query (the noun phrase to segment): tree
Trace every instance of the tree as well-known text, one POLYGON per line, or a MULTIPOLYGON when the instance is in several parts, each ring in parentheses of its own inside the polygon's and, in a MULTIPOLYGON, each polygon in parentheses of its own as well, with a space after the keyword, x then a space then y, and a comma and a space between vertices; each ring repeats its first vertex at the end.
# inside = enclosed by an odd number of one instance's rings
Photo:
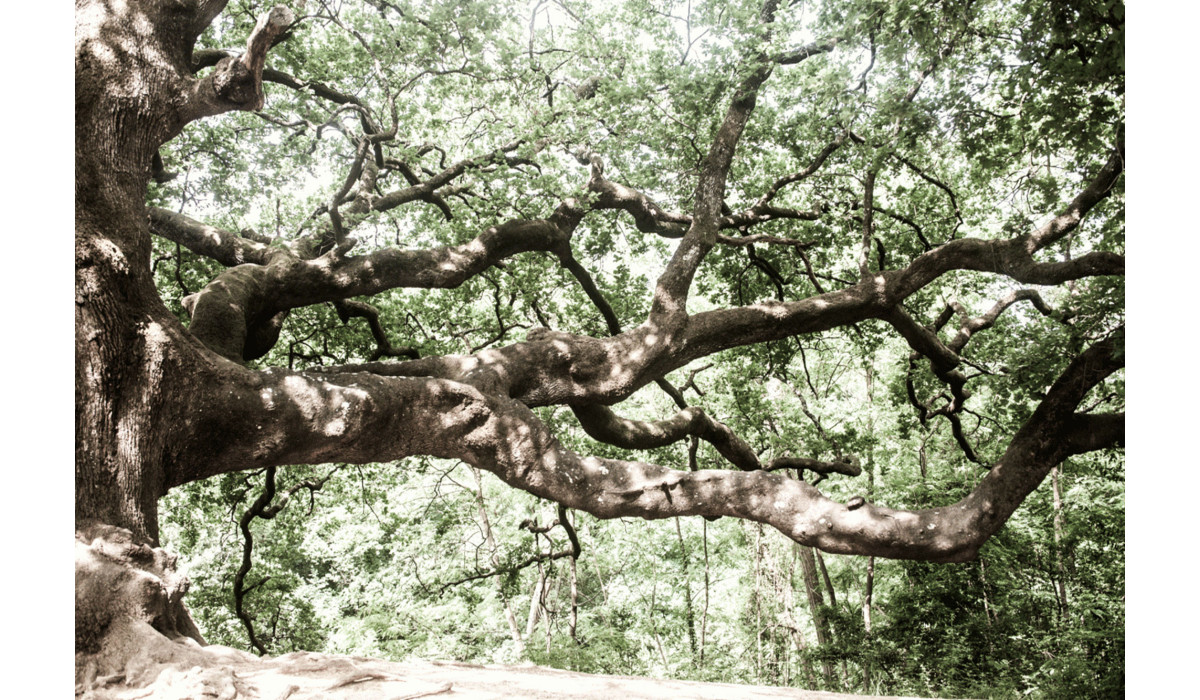
POLYGON ((1072 456, 1123 445, 1123 4, 1106 2, 889 4, 876 2, 593 5, 537 2, 530 8, 456 2, 426 5, 373 1, 294 9, 213 0, 79 3, 76 13, 76 401, 77 652, 102 655, 129 618, 172 636, 200 637, 181 604, 184 586, 158 543, 157 500, 174 487, 221 474, 295 464, 390 462, 420 455, 462 460, 534 495, 601 518, 735 517, 769 524, 801 545, 832 552, 943 562, 970 560, 1057 464, 1072 456), (823 496, 817 482, 861 475, 869 437, 827 431, 806 406, 814 432, 774 424, 780 387, 805 381, 804 341, 842 331, 851 362, 902 340, 909 354, 899 385, 912 430, 949 426, 957 455, 985 472, 964 498, 913 510, 823 496), (697 389, 696 374, 753 349, 783 382, 773 387, 727 387, 753 417, 716 414, 730 405, 697 389), (373 341, 331 363, 311 341, 335 321, 367 325, 373 341), (628 453, 690 441, 687 462, 643 462, 628 453), (572 422, 594 439, 592 456, 566 446, 564 418, 550 409, 569 407, 572 422), (634 394, 655 383, 678 410, 649 416, 634 394), (466 289, 451 307, 398 290, 466 289), (114 559, 153 574, 155 586, 109 566, 114 559), (249 218, 275 226, 275 236, 237 227, 249 218), (209 222, 180 212, 193 201, 209 222))

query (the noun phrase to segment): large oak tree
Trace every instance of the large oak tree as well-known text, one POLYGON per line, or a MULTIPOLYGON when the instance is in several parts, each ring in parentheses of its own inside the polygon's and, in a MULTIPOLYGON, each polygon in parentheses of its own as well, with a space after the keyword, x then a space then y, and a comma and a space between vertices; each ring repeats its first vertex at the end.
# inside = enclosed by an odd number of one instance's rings
MULTIPOLYGON (((524 491, 599 517, 729 516, 767 523, 797 542, 827 551, 947 562, 971 559, 1054 467, 1070 456, 1123 445, 1123 5, 1103 2, 785 3, 536 3, 528 7, 378 1, 287 8, 212 0, 76 1, 76 383, 77 651, 94 654, 125 618, 138 618, 170 636, 200 637, 179 602, 184 587, 158 543, 157 500, 172 488, 211 476, 278 465, 389 462, 422 454, 465 461, 524 491), (924 511, 829 499, 813 482, 861 475, 858 456, 839 450, 770 452, 705 405, 687 373, 731 350, 840 330, 867 346, 901 338, 911 352, 904 391, 913 423, 946 422, 964 458, 980 464, 981 478, 967 498, 924 511), (208 183, 222 158, 238 169, 310 169, 321 183, 294 230, 269 236, 161 206, 186 176, 208 183), (453 289, 482 279, 495 288, 495 333, 458 354, 429 353, 397 329, 437 325, 439 309, 406 309, 402 289, 453 289), (370 330, 376 347, 348 365, 316 362, 288 327, 301 313, 323 307, 370 330), (564 406, 605 455, 692 440, 690 465, 590 456, 565 447, 538 409, 564 406), (155 240, 211 273, 184 297, 157 289, 155 240), (646 421, 623 412, 622 401, 656 383, 678 410, 646 421), (586 320, 543 309, 555 291, 547 263, 588 303, 586 320), (242 110, 258 128, 207 131, 185 155, 168 155, 171 141, 242 110), (1001 383, 1029 368, 1004 365, 1000 348, 1038 356, 1030 381, 1001 383), (965 417, 1001 414, 994 426, 981 450, 965 417), (154 574, 137 582, 100 564, 101 554, 154 574), (711 444, 724 468, 697 468, 695 441, 711 444), (1055 325, 1054 334, 1021 331, 1039 319, 1055 325)), ((229 190, 198 209, 219 213, 229 190)))

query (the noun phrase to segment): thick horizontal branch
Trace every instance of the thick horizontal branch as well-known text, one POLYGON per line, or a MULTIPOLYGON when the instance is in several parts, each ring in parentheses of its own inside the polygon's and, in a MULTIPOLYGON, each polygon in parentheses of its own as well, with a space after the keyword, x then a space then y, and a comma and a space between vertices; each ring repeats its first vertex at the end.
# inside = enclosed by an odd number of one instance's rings
POLYGON ((736 517, 770 524, 797 542, 832 552, 956 562, 971 558, 1054 466, 1084 444, 1074 437, 1103 426, 1106 433, 1115 433, 1112 419, 1076 416, 1074 409, 1091 388, 1124 365, 1117 339, 1091 346, 1066 368, 1034 413, 972 493, 957 503, 914 512, 874 504, 840 504, 827 498, 809 484, 766 471, 681 471, 642 462, 583 457, 566 449, 524 404, 465 384, 438 379, 385 377, 368 374, 311 374, 276 371, 254 372, 227 364, 218 380, 197 389, 192 420, 180 428, 177 457, 168 473, 168 486, 247 467, 332 461, 386 462, 417 454, 460 460, 493 472, 511 486, 602 518, 633 516, 654 519, 691 515, 736 517))
MULTIPOLYGON (((689 316, 681 335, 671 339, 664 338, 653 324, 645 324, 614 337, 600 339, 542 330, 531 331, 528 342, 487 351, 470 358, 432 358, 393 365, 378 363, 357 368, 395 376, 433 376, 462 381, 485 374, 504 387, 504 393, 529 405, 616 403, 647 383, 693 361, 727 349, 823 331, 873 318, 882 319, 895 315, 895 305, 914 290, 908 289, 914 275, 926 277, 926 282, 962 266, 968 267, 1012 247, 1014 241, 981 241, 977 239, 961 239, 918 258, 919 267, 880 273, 856 285, 800 300, 784 302, 770 300, 743 307, 702 312, 689 316), (937 254, 946 248, 957 249, 963 256, 937 254)), ((899 326, 911 335, 909 339, 934 356, 945 356, 938 362, 949 371, 958 364, 957 354, 912 320, 899 326)), ((1003 273, 1004 265, 992 262, 989 266, 1003 273)))
MULTIPOLYGON (((682 318, 671 332, 652 322, 610 338, 598 339, 545 331, 530 332, 529 342, 485 351, 468 358, 430 358, 392 365, 379 362, 361 369, 397 376, 431 376, 488 386, 529 405, 615 403, 645 384, 692 361, 725 349, 831 329, 871 318, 888 318, 905 298, 943 274, 960 269, 990 271, 1017 279, 1042 278, 1046 269, 1068 279, 1096 272, 1094 263, 1116 257, 1111 274, 1123 272, 1123 258, 1096 252, 1065 263, 1036 263, 1025 251, 1025 236, 1007 240, 958 239, 918 257, 906 268, 881 272, 847 288, 792 302, 764 302, 740 308, 709 311, 682 318)), ((507 256, 529 250, 559 251, 584 213, 578 203, 566 202, 547 220, 509 222, 491 229, 469 244, 426 251, 381 250, 362 257, 323 256, 315 260, 272 264, 254 272, 254 284, 230 290, 210 309, 222 318, 201 336, 210 347, 220 346, 229 334, 240 344, 235 326, 249 319, 276 319, 277 310, 402 287, 452 287, 507 256), (259 294, 257 304, 247 294, 259 294)), ((926 336, 914 323, 899 326, 911 343, 926 336)), ((928 342, 927 355, 939 355, 935 336, 928 342)), ((941 366, 951 368, 958 360, 951 351, 941 366)))
POLYGON ((247 263, 267 265, 274 254, 282 252, 263 243, 202 223, 182 214, 156 207, 147 207, 151 233, 180 244, 195 253, 230 267, 247 263))
POLYGON ((992 241, 970 238, 951 241, 918 257, 905 269, 886 273, 890 299, 896 301, 905 298, 946 272, 956 269, 999 273, 1025 284, 1055 285, 1075 279, 1091 276, 1124 274, 1124 257, 1115 253, 1095 251, 1070 261, 1041 263, 1033 259, 1033 254, 1076 228, 1088 212, 1108 196, 1121 173, 1124 160, 1122 151, 1116 151, 1096 176, 1072 201, 1065 210, 1041 227, 1025 235, 1006 240, 992 241))

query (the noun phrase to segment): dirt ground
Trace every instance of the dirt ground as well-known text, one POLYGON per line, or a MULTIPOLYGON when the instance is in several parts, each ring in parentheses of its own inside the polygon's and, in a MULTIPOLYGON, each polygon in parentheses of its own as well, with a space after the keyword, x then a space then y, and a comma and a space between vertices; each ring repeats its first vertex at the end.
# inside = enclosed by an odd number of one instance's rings
POLYGON ((204 651, 208 659, 193 657, 194 665, 171 663, 142 674, 142 681, 154 679, 144 687, 128 686, 124 677, 97 678, 88 691, 76 695, 89 700, 130 700, 150 697, 164 700, 260 698, 264 700, 408 700, 427 697, 436 700, 490 700, 503 698, 542 699, 634 700, 662 698, 708 700, 789 698, 793 700, 830 700, 868 697, 789 688, 665 680, 637 677, 594 675, 534 666, 484 666, 452 662, 409 661, 401 663, 326 654, 301 652, 263 659, 232 649, 207 647, 204 651))

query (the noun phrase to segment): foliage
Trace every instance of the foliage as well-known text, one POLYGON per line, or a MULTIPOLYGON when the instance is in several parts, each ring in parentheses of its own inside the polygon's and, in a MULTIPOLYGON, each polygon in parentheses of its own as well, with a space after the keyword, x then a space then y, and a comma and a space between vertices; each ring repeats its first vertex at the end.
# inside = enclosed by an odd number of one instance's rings
MULTIPOLYGON (((729 520, 604 521, 573 512, 583 555, 528 561, 569 546, 562 526, 537 536, 517 524, 557 519, 555 507, 460 463, 422 457, 395 464, 344 466, 317 492, 300 492, 273 520, 257 519, 246 609, 272 654, 305 649, 394 658, 417 656, 487 663, 529 661, 578 670, 942 697, 1113 697, 1124 689, 1124 452, 1112 449, 1075 457, 1059 467, 1059 504, 1047 479, 972 562, 950 565, 874 560, 848 556, 823 555, 816 587, 824 602, 810 607, 800 546, 760 524, 729 520)), ((748 209, 781 173, 798 170, 849 127, 860 147, 839 149, 806 189, 783 189, 776 204, 801 210, 823 206, 819 220, 773 220, 752 232, 803 240, 806 246, 716 247, 698 274, 688 311, 803 298, 858 278, 859 262, 846 242, 862 238, 862 173, 876 171, 873 267, 883 268, 965 235, 994 240, 1019 234, 1065 206, 1123 136, 1123 4, 1119 2, 848 2, 789 3, 775 28, 781 44, 838 36, 847 47, 802 70, 778 71, 767 84, 740 144, 726 196, 730 210, 748 209)), ((515 166, 498 157, 473 168, 449 218, 429 203, 361 217, 355 252, 464 243, 501 220, 547 216, 566 197, 586 198, 587 169, 574 156, 580 146, 604 153, 606 178, 635 184, 668 211, 689 210, 697 171, 744 68, 740 60, 759 40, 754 3, 632 1, 624 3, 369 2, 319 6, 271 54, 271 67, 351 93, 376 115, 396 114, 403 156, 419 169, 488 155, 519 135, 515 166)), ((839 503, 858 495, 892 507, 936 507, 968 494, 1075 354, 1124 325, 1123 276, 1095 276, 1040 290, 1051 314, 1018 302, 970 341, 971 410, 962 415, 963 440, 946 420, 920 417, 911 399, 945 396, 946 385, 886 323, 874 320, 722 352, 672 372, 667 378, 766 457, 862 457, 862 477, 831 476, 820 489, 839 503)), ((161 152, 175 179, 152 186, 148 201, 235 232, 250 229, 282 246, 313 231, 355 152, 360 117, 312 94, 267 83, 267 108, 193 124, 161 152)), ((392 336, 425 356, 472 353, 517 342, 538 326, 602 338, 610 332, 593 301, 552 255, 518 255, 451 289, 395 289, 370 298, 392 336)), ((250 648, 230 592, 243 545, 237 522, 263 487, 260 471, 186 484, 161 500, 163 541, 191 567, 188 603, 210 642, 250 648)), ((623 212, 599 212, 574 234, 570 246, 624 329, 646 318, 654 279, 674 242, 638 231, 623 212)), ((292 310, 279 341, 256 365, 301 368, 367 361, 378 346, 366 323, 321 304, 292 310)), ((1018 286, 1007 278, 954 273, 907 298, 904 311, 925 324, 954 301, 977 316, 1018 286)), ((213 279, 220 266, 160 237, 154 241, 155 283, 170 309, 186 322, 183 300, 213 279)), ((1057 262, 1097 250, 1124 254, 1124 186, 1119 181, 1095 217, 1041 256, 1057 262)), ((569 449, 606 458, 629 453, 589 439, 566 407, 542 407, 537 414, 569 449)), ((223 14, 201 41, 219 47, 247 34, 265 4, 244 1, 223 14)), ((653 384, 621 404, 622 416, 655 421, 676 408, 653 384)), ((1118 373, 1089 393, 1089 408, 1124 410, 1123 374, 1118 373)), ((637 452, 638 459, 686 467, 687 442, 637 452)), ((330 471, 320 464, 280 470, 280 489, 330 471)), ((712 446, 699 445, 700 469, 727 467, 712 446)))

